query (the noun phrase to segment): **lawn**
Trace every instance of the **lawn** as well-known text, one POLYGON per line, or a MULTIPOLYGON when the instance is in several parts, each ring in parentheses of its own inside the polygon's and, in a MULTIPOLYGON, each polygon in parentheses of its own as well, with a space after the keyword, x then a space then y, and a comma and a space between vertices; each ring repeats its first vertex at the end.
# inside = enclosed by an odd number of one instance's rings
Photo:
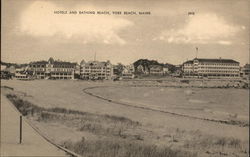
POLYGON ((164 111, 171 111, 171 112, 200 117, 214 119, 227 120, 231 119, 249 122, 249 94, 248 90, 244 89, 226 89, 204 88, 177 88, 155 87, 125 87, 121 88, 117 87, 99 87, 97 88, 89 89, 88 91, 96 95, 101 96, 108 99, 137 106, 146 107, 164 111))

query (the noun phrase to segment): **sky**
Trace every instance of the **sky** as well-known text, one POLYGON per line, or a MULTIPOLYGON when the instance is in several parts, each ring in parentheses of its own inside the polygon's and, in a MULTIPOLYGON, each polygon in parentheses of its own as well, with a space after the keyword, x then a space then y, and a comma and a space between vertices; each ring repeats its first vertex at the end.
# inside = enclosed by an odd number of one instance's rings
POLYGON ((220 58, 233 59, 240 62, 241 66, 249 62, 249 4, 248 0, 179 0, 175 1, 165 0, 128 0, 124 1, 120 0, 80 0, 76 1, 72 0, 2 0, 1 47, 1 60, 7 62, 24 63, 28 63, 32 61, 47 60, 51 57, 56 59, 74 62, 88 61, 93 60, 96 53, 96 60, 105 61, 109 60, 114 64, 121 63, 126 64, 130 64, 139 59, 144 59, 157 60, 162 63, 181 64, 188 59, 192 59, 197 56, 199 58, 220 58), (96 14, 79 14, 79 11, 107 11, 111 14, 106 15, 96 14), (134 11, 138 15, 126 15, 122 13, 128 11, 134 11), (139 15, 139 12, 150 12, 150 15, 139 15), (121 15, 113 14, 113 11, 122 11, 121 15), (77 11, 77 14, 70 14, 70 11, 77 11), (67 14, 62 14, 62 11, 67 11, 67 14))

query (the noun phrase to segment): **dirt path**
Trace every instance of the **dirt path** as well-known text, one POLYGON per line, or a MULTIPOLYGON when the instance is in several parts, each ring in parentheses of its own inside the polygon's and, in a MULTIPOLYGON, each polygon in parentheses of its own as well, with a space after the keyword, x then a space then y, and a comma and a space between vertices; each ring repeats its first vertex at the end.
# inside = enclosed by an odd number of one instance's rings
POLYGON ((57 148, 42 137, 25 121, 24 116, 23 119, 23 128, 22 126, 23 133, 22 138, 23 136, 22 144, 19 144, 19 118, 20 114, 14 108, 11 103, 5 96, 1 95, 1 145, 0 156, 58 156, 67 156, 65 152, 57 148))

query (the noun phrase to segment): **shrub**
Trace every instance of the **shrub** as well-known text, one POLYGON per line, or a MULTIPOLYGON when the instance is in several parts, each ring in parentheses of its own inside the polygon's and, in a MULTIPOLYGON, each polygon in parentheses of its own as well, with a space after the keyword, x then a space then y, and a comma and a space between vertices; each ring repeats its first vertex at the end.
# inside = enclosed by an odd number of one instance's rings
POLYGON ((243 145, 242 144, 241 140, 232 138, 232 140, 231 138, 228 144, 228 145, 234 147, 235 148, 239 148, 243 145))
POLYGON ((158 147, 155 145, 148 144, 140 142, 132 142, 125 140, 104 140, 88 141, 83 138, 81 141, 74 143, 70 142, 63 142, 63 147, 65 147, 75 152, 84 156, 105 157, 185 157, 193 157, 198 155, 196 154, 181 150, 174 150, 169 147, 158 147))
POLYGON ((118 122, 125 123, 129 125, 137 126, 140 125, 139 122, 133 121, 132 120, 125 117, 110 115, 104 115, 104 119, 105 118, 108 120, 110 120, 114 122, 118 122))
POLYGON ((39 112, 39 113, 43 111, 44 110, 45 110, 44 108, 36 106, 29 102, 21 99, 16 96, 17 95, 7 94, 6 96, 15 106, 19 111, 20 113, 21 111, 21 114, 25 116, 29 114, 33 115, 34 112, 39 112))

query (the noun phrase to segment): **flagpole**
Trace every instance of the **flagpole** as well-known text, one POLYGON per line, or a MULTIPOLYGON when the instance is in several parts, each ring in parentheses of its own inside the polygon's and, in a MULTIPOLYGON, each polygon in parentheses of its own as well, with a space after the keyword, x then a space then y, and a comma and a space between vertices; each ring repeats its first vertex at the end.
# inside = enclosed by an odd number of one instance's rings
POLYGON ((198 51, 198 47, 196 47, 196 57, 197 59, 198 51))

